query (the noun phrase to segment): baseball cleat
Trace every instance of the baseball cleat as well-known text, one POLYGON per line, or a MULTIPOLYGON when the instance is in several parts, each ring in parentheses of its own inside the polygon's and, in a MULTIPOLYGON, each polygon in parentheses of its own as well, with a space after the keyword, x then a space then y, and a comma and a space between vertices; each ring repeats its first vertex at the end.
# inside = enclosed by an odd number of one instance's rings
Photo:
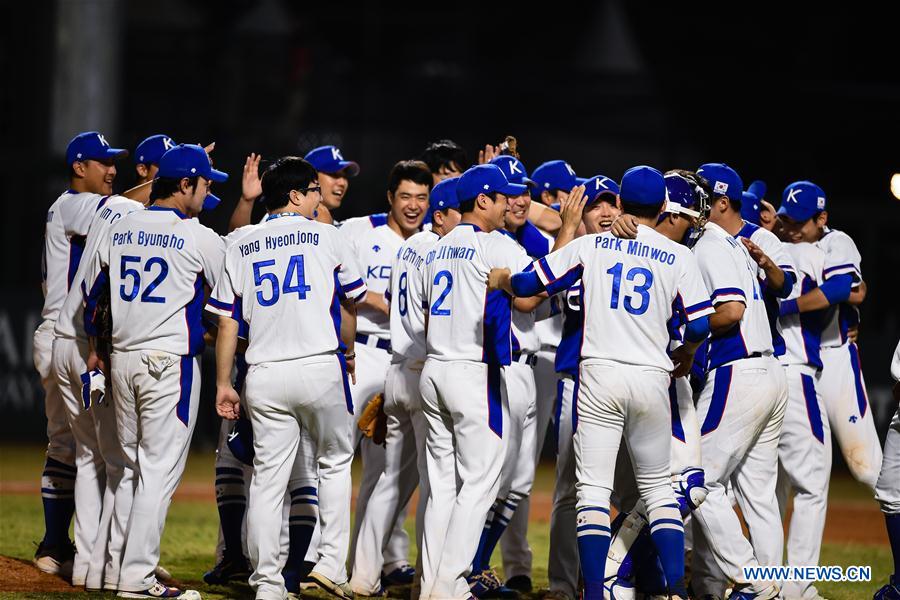
POLYGON ((900 600, 900 579, 896 576, 891 576, 888 584, 880 588, 873 596, 873 600, 900 600))
POLYGON ((203 575, 203 581, 210 585, 222 585, 234 581, 241 581, 246 583, 250 576, 252 570, 247 559, 242 556, 234 558, 223 557, 221 561, 210 570, 203 575))
POLYGON ((321 588, 334 596, 343 600, 349 600, 353 598, 353 593, 347 582, 338 583, 331 580, 322 574, 315 571, 311 571, 308 577, 321 588))
POLYGON ((43 572, 65 578, 71 577, 75 549, 74 545, 70 540, 66 540, 64 543, 53 546, 47 545, 43 541, 39 544, 34 556, 33 563, 37 568, 43 572))
POLYGON ((411 585, 415 576, 415 570, 410 564, 405 564, 392 570, 390 573, 382 574, 381 579, 382 586, 386 588, 388 587, 400 585, 411 585))
POLYGON ((182 598, 188 600, 195 600, 200 598, 199 592, 193 590, 183 591, 179 588, 167 586, 158 582, 146 590, 134 592, 126 591, 119 591, 116 596, 124 598, 182 598))
POLYGON ((609 600, 634 600, 636 597, 636 591, 633 583, 625 579, 617 577, 611 581, 604 582, 605 596, 609 600))
POLYGON ((728 600, 770 600, 778 598, 781 593, 777 585, 771 585, 760 591, 753 591, 752 587, 741 589, 734 589, 728 597, 728 600))
POLYGON ((510 578, 506 581, 506 587, 517 591, 521 593, 530 593, 533 589, 532 579, 526 575, 518 575, 510 578))
POLYGON ((467 579, 472 594, 479 599, 491 599, 495 598, 508 599, 515 599, 519 597, 519 593, 515 590, 504 586, 492 569, 488 569, 476 574, 470 575, 467 579))

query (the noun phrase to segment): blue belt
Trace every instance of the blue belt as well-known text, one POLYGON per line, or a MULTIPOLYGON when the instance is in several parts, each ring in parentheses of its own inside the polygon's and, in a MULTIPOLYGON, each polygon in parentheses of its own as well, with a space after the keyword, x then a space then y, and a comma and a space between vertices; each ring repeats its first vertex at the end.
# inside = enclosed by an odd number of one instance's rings
POLYGON ((532 367, 536 366, 537 360, 537 356, 535 353, 525 352, 512 352, 512 361, 515 362, 525 364, 532 367))
POLYGON ((355 337, 355 341, 361 344, 378 348, 388 352, 392 352, 390 341, 386 339, 378 338, 377 336, 357 333, 355 337))

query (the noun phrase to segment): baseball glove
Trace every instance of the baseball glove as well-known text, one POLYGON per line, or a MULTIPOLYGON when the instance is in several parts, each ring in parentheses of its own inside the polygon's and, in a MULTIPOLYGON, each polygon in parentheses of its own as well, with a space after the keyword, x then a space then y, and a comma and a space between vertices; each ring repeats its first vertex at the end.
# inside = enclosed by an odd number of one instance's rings
POLYGON ((112 315, 111 308, 110 287, 108 283, 102 286, 98 295, 94 316, 94 322, 97 328, 96 349, 97 353, 108 366, 112 343, 112 315))
POLYGON ((386 445, 387 421, 387 416, 384 410, 384 399, 383 394, 379 393, 372 398, 363 411, 358 421, 358 427, 362 432, 364 436, 371 439, 375 443, 384 446, 386 445))

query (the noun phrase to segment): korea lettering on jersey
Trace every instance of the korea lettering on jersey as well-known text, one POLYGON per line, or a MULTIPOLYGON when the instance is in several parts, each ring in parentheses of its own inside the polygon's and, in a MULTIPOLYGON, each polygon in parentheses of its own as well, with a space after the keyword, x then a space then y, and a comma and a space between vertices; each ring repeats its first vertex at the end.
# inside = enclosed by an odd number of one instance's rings
MULTIPOLYGON (((358 259, 368 291, 383 294, 388 290, 391 279, 391 268, 392 262, 404 239, 386 224, 363 232, 357 237, 349 238, 345 236, 345 240, 350 243, 354 256, 358 259)), ((388 316, 373 308, 367 307, 360 307, 357 317, 357 330, 359 334, 375 335, 380 338, 388 339, 390 335, 390 325, 388 316)))
MULTIPOLYGON (((797 313, 780 316, 778 322, 779 333, 785 344, 785 353, 778 358, 782 365, 806 365, 818 370, 823 367, 820 352, 821 337, 824 323, 825 311, 797 313)), ((796 299, 818 287, 823 281, 825 254, 818 246, 807 243, 787 244, 787 249, 797 270, 798 280, 788 299, 796 299)))
MULTIPOLYGON (((824 280, 838 275, 849 274, 853 277, 853 287, 858 286, 863 280, 861 272, 861 256, 852 238, 842 231, 826 228, 824 235, 816 244, 825 252, 825 261, 823 274, 824 280)), ((822 338, 822 347, 839 347, 848 341, 847 333, 849 328, 859 324, 859 311, 856 307, 845 302, 829 308, 825 320, 825 325, 822 338)))
POLYGON ((51 206, 47 214, 42 262, 43 291, 45 296, 42 317, 45 321, 55 321, 67 294, 73 284, 79 285, 75 278, 85 246, 86 237, 95 213, 107 202, 108 197, 90 193, 79 193, 68 189, 51 206))
POLYGON ((610 233, 584 236, 534 263, 536 272, 550 294, 570 286, 580 276, 582 283, 581 308, 584 314, 581 357, 611 360, 628 364, 651 366, 670 372, 674 368, 668 353, 669 337, 667 323, 672 315, 673 303, 680 302, 688 321, 713 313, 709 295, 698 270, 696 260, 689 249, 673 242, 647 226, 639 225, 637 238, 630 240, 617 238, 610 233))
MULTIPOLYGON (((94 212, 86 238, 82 259, 74 278, 75 283, 84 281, 88 268, 95 260, 102 241, 109 236, 110 229, 116 222, 129 213, 145 209, 141 203, 122 196, 110 196, 100 209, 94 212)), ((76 285, 67 295, 58 315, 54 332, 58 336, 82 340, 86 340, 87 336, 84 330, 83 307, 83 296, 80 285, 76 285)))
POLYGON ((434 245, 426 256, 424 288, 429 321, 427 336, 428 357, 443 360, 466 360, 496 365, 508 365, 511 361, 511 296, 501 291, 488 291, 487 278, 491 268, 509 268, 515 272, 526 269, 531 262, 520 246, 499 232, 485 233, 471 223, 461 223, 434 245))
POLYGON ((346 299, 357 301, 366 294, 366 285, 355 267, 348 245, 342 240, 335 227, 289 213, 270 216, 264 223, 249 228, 245 234, 232 242, 226 252, 223 272, 205 308, 213 314, 235 318, 241 315, 249 325, 249 343, 245 357, 249 365, 302 358, 344 350, 340 334, 340 301, 346 299), (331 320, 323 320, 320 315, 331 314, 331 320))
POLYGON ((108 274, 113 321, 112 342, 114 351, 155 350, 183 356, 195 356, 204 349, 202 317, 205 296, 204 285, 214 287, 224 260, 224 242, 218 234, 175 209, 151 206, 145 210, 130 213, 114 223, 100 245, 96 259, 88 270, 83 284, 86 302, 85 313, 85 329, 90 336, 96 334, 96 324, 92 321, 99 292, 108 274))
POLYGON ((713 306, 726 302, 735 301, 743 303, 746 307, 742 320, 725 333, 710 336, 706 369, 711 370, 726 363, 756 354, 773 354, 772 338, 765 305, 758 277, 758 267, 742 244, 715 223, 707 223, 704 234, 693 248, 705 284, 710 291, 713 306))
POLYGON ((425 313, 422 306, 425 259, 428 252, 439 239, 438 235, 430 231, 422 231, 410 237, 399 249, 392 264, 390 294, 390 322, 392 351, 395 356, 424 361, 427 356, 425 337, 425 313))

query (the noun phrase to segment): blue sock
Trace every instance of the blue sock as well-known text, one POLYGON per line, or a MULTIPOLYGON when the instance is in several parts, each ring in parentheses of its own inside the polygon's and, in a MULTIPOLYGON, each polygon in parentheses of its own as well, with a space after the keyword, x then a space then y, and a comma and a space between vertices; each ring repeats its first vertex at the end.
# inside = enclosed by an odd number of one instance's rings
POLYGON ((296 488, 290 491, 291 503, 289 522, 289 553, 283 570, 298 572, 302 569, 304 560, 308 550, 312 536, 318 517, 318 511, 317 488, 310 486, 296 488))
POLYGON ((472 576, 480 573, 489 567, 485 564, 489 562, 489 556, 486 560, 484 555, 490 533, 491 526, 493 522, 494 511, 493 506, 487 516, 481 534, 476 552, 472 562, 472 576))
POLYGON ((684 589, 684 534, 683 523, 678 505, 671 505, 662 507, 649 511, 651 537, 655 545, 670 592, 679 593, 684 589))
POLYGON ((520 500, 516 499, 507 498, 505 499, 498 499, 493 508, 493 518, 487 531, 487 535, 482 537, 484 544, 481 554, 483 566, 482 570, 489 569, 492 554, 515 512, 520 500))
POLYGON ((69 541, 69 529, 75 509, 74 498, 74 488, 76 473, 76 468, 56 460, 47 456, 41 482, 41 491, 45 523, 45 534, 42 542, 48 546, 56 546, 69 541))
POLYGON ((885 514, 885 518, 889 541, 891 546, 894 564, 894 572, 893 576, 895 581, 900 581, 900 513, 895 514, 885 514))
POLYGON ((217 467, 215 484, 216 490, 217 507, 225 546, 224 556, 234 559, 244 556, 242 537, 243 520, 246 509, 246 498, 244 488, 243 470, 239 468, 217 467))
POLYGON ((584 600, 603 600, 603 594, 605 574, 605 565, 610 543, 610 527, 609 512, 607 508, 587 506, 578 509, 576 519, 579 556, 585 587, 584 600))

